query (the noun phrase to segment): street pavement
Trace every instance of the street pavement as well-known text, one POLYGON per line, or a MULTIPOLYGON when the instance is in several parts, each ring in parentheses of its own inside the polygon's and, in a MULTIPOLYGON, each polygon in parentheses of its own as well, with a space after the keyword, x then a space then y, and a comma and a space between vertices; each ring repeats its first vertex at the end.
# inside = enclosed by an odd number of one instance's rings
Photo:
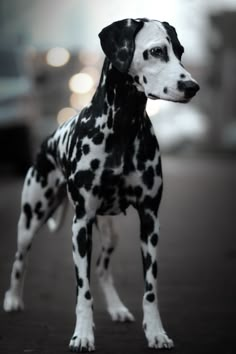
MULTIPOLYGON (((236 214, 236 161, 231 158, 189 158, 167 157, 163 159, 164 181, 164 194, 160 212, 161 224, 161 235, 159 245, 159 298, 161 315, 166 330, 175 343, 172 354, 208 354, 212 353, 231 354, 236 353, 236 214)), ((33 243, 25 286, 25 311, 21 313, 7 314, 0 307, 0 354, 15 353, 52 354, 68 353, 68 343, 74 329, 75 315, 75 281, 71 250, 71 226, 72 210, 69 210, 61 230, 55 234, 50 234, 46 226, 39 232, 33 243)), ((129 209, 126 216, 122 215, 115 217, 115 224, 120 240, 112 261, 115 283, 124 302, 137 319, 134 323, 117 324, 111 321, 106 311, 104 301, 94 270, 95 261, 99 251, 98 235, 94 234, 93 260, 91 281, 94 301, 96 352, 106 354, 158 353, 147 348, 142 328, 142 301, 143 285, 139 237, 139 221, 135 210, 129 209)), ((5 291, 8 287, 11 267, 16 245, 16 228, 20 205, 20 198, 23 179, 5 175, 0 177, 0 298, 2 303, 5 291)))

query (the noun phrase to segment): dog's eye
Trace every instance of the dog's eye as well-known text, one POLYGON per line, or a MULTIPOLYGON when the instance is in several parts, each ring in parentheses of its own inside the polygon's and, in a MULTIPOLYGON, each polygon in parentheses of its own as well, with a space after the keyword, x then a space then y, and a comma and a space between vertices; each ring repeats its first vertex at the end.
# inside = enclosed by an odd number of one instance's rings
POLYGON ((157 58, 163 56, 163 49, 159 47, 155 47, 151 49, 150 52, 150 53, 152 56, 157 58))

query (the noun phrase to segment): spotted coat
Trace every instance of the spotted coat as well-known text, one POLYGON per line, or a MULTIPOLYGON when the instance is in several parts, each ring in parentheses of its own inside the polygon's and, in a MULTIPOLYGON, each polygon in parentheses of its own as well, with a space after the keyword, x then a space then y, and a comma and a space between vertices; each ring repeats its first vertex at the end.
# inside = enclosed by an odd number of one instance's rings
POLYGON ((156 281, 158 272, 157 256, 156 252, 159 238, 159 226, 158 211, 163 190, 162 170, 159 146, 152 125, 146 112, 147 98, 187 102, 193 97, 199 88, 197 84, 183 67, 181 61, 183 50, 174 28, 167 23, 144 19, 126 19, 112 24, 103 29, 99 35, 102 48, 106 56, 99 84, 90 104, 80 112, 62 125, 43 142, 35 163, 28 171, 22 194, 22 208, 18 226, 18 248, 12 270, 11 285, 5 296, 4 308, 7 312, 24 308, 22 296, 26 264, 33 237, 42 225, 49 218, 68 195, 74 209, 72 246, 77 284, 76 325, 69 346, 72 351, 91 351, 95 349, 93 327, 93 300, 90 288, 90 263, 92 248, 92 226, 96 222, 101 234, 102 250, 97 263, 97 271, 111 318, 116 321, 133 321, 133 316, 121 301, 115 288, 110 270, 110 257, 116 245, 116 235, 110 217, 102 220, 103 215, 115 215, 125 211, 131 204, 137 211, 140 218, 141 245, 145 284, 143 303, 143 328, 150 348, 172 348, 173 342, 164 331, 159 312, 156 281))

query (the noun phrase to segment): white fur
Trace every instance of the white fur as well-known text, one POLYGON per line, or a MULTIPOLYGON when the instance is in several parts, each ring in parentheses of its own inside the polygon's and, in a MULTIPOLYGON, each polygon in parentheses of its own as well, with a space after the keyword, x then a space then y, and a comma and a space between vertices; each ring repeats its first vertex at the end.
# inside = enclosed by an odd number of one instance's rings
POLYGON ((176 101, 185 101, 184 96, 184 92, 179 91, 177 88, 177 83, 180 79, 181 74, 185 74, 185 81, 190 80, 196 82, 191 76, 191 75, 180 63, 174 53, 171 43, 168 42, 167 37, 167 32, 161 22, 155 21, 145 22, 143 28, 137 34, 135 40, 135 50, 132 62, 129 71, 132 76, 139 75, 140 81, 139 90, 144 91, 147 97, 151 94, 157 96, 161 99, 176 101), (158 58, 153 57, 149 55, 149 59, 144 61, 143 54, 144 50, 149 50, 155 47, 162 47, 167 45, 169 60, 167 63, 162 61, 158 58), (165 87, 169 90, 166 95, 163 91, 165 87), (146 85, 143 81, 143 76, 145 76, 147 80, 146 85))

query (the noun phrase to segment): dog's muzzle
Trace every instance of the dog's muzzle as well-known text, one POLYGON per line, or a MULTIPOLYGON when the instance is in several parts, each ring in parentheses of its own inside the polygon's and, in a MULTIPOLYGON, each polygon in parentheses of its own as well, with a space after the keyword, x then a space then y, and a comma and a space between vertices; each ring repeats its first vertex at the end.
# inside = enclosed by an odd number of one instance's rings
POLYGON ((194 81, 188 80, 190 81, 179 81, 178 84, 178 90, 184 92, 184 96, 186 99, 190 99, 195 96, 198 91, 199 91, 200 87, 195 81, 194 81))

